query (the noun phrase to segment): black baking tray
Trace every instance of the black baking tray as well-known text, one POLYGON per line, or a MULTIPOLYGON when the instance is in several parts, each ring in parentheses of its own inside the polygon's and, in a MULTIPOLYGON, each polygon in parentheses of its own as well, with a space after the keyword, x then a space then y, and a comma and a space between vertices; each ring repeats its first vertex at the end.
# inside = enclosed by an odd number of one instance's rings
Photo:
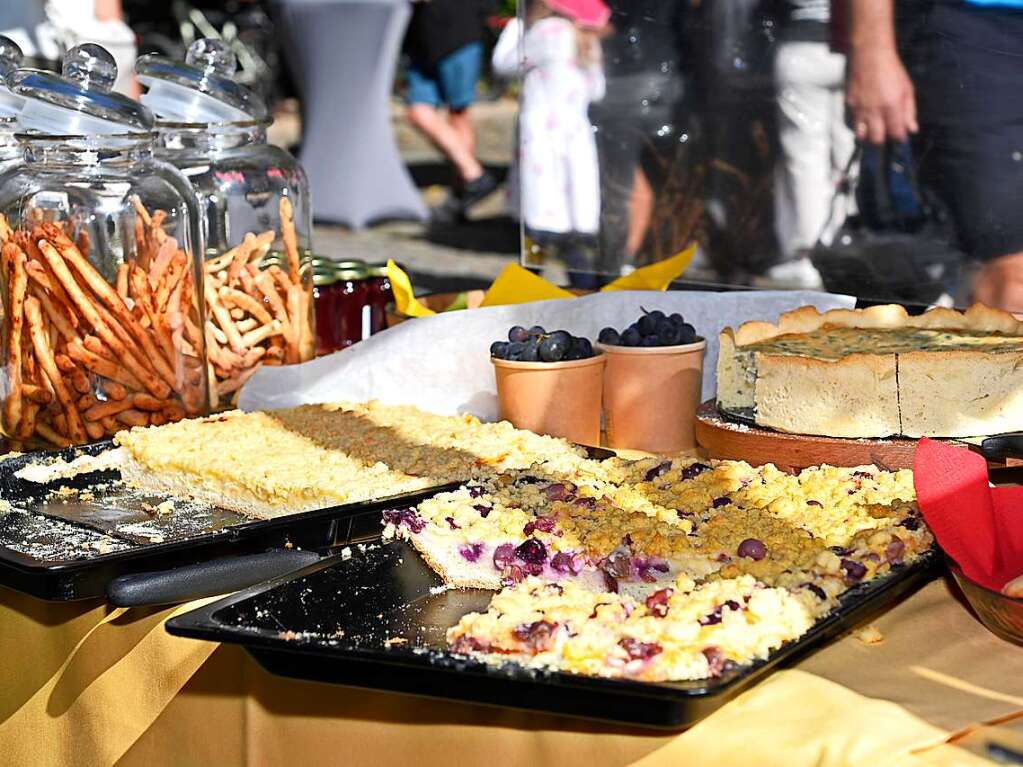
MULTIPOLYGON (((25 539, 56 542, 72 536, 102 536, 69 523, 17 512, 0 515, 0 584, 50 601, 71 601, 105 596, 109 582, 122 575, 170 569, 226 557, 286 548, 322 551, 372 530, 379 530, 380 510, 398 505, 412 505, 452 485, 372 501, 328 507, 267 520, 255 520, 213 531, 200 531, 184 540, 160 543, 134 544, 118 543, 124 550, 41 558, 10 546, 25 539)), ((20 500, 40 497, 61 484, 82 491, 120 478, 117 471, 92 472, 43 484, 28 482, 13 475, 28 463, 58 457, 68 462, 83 454, 94 455, 113 446, 107 441, 48 453, 32 453, 8 458, 0 462, 0 496, 17 507, 20 500)))
POLYGON ((884 577, 859 586, 844 594, 839 607, 800 638, 776 650, 767 659, 710 680, 675 683, 649 683, 528 670, 513 664, 495 667, 445 652, 445 631, 467 612, 485 609, 493 592, 478 590, 444 590, 442 581, 405 542, 382 543, 378 541, 362 550, 355 549, 174 618, 165 625, 173 635, 243 645, 266 670, 287 677, 588 718, 645 727, 678 730, 696 723, 778 666, 826 642, 915 589, 937 573, 939 558, 932 550, 912 564, 900 566, 884 577))

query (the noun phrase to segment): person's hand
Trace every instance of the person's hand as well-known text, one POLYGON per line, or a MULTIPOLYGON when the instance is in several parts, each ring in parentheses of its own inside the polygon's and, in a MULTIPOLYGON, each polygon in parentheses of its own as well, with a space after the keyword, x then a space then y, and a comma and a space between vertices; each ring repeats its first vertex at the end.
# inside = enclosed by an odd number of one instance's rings
POLYGON ((983 266, 974 277, 972 300, 1014 313, 1023 313, 1023 253, 1017 253, 994 259, 983 266))
POLYGON ((874 144, 883 144, 889 138, 898 142, 905 142, 909 135, 918 131, 914 89, 907 72, 895 50, 886 48, 858 50, 852 54, 847 85, 847 100, 856 137, 874 144))

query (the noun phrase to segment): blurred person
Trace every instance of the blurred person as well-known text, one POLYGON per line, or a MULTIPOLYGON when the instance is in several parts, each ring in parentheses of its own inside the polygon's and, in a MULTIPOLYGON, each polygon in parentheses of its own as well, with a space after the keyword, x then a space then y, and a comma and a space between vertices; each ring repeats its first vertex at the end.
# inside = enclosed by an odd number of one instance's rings
POLYGON ((597 143, 601 166, 601 269, 614 276, 632 268, 647 238, 656 202, 656 186, 665 166, 680 141, 687 141, 690 126, 675 125, 688 90, 683 68, 685 22, 688 0, 609 0, 611 33, 602 39, 608 95, 591 112, 597 131, 597 143))
POLYGON ((855 149, 855 136, 846 123, 845 104, 846 57, 832 50, 830 43, 831 0, 781 0, 777 13, 780 24, 773 69, 776 92, 780 157, 775 169, 775 228, 781 255, 781 262, 768 268, 764 276, 772 285, 795 288, 818 289, 823 287, 821 276, 807 255, 820 239, 827 245, 844 220, 846 211, 834 210, 836 188, 843 176, 855 149))
POLYGON ((911 56, 912 79, 897 46, 894 0, 851 0, 849 26, 850 69, 846 96, 857 138, 877 144, 890 140, 903 143, 917 133, 922 177, 931 183, 952 212, 961 246, 978 265, 972 281, 972 299, 1012 311, 1023 311, 1023 217, 1019 212, 1019 200, 1023 198, 1023 100, 1018 95, 1023 76, 1023 2, 1019 0, 937 0, 899 4, 900 15, 913 10, 911 56))
POLYGON ((525 30, 519 19, 512 19, 501 34, 492 57, 493 70, 502 77, 516 74, 522 64, 522 85, 518 126, 519 149, 515 173, 520 188, 518 208, 528 235, 537 242, 558 248, 567 264, 573 284, 582 287, 591 279, 582 274, 596 268, 595 248, 600 219, 600 182, 596 145, 588 112, 590 104, 603 98, 605 85, 597 30, 606 24, 609 12, 601 0, 532 0, 525 11, 525 30))
POLYGON ((0 32, 18 43, 28 58, 35 59, 37 64, 48 62, 59 67, 63 52, 79 44, 89 42, 100 44, 110 52, 117 64, 118 74, 113 89, 133 97, 138 97, 138 84, 134 77, 134 64, 137 53, 134 34, 125 22, 120 0, 95 0, 89 3, 78 0, 4 0, 0 5, 0 32))
POLYGON ((470 110, 475 99, 480 70, 485 19, 490 3, 485 0, 413 0, 413 11, 406 36, 405 47, 410 59, 407 77, 407 114, 409 122, 427 138, 450 162, 456 172, 456 183, 447 200, 434 211, 434 219, 441 223, 449 223, 465 217, 470 208, 496 189, 497 182, 493 175, 486 171, 475 155, 475 131, 470 110), (447 117, 440 112, 443 106, 447 107, 447 117))

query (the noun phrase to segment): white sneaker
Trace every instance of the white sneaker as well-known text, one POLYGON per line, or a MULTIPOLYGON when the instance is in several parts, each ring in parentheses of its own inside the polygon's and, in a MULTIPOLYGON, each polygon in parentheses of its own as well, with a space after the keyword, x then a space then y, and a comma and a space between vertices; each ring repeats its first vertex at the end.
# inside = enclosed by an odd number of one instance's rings
POLYGON ((753 284, 758 287, 767 287, 785 289, 823 290, 824 284, 821 276, 808 257, 803 257, 797 259, 777 264, 769 268, 764 274, 753 278, 753 284))

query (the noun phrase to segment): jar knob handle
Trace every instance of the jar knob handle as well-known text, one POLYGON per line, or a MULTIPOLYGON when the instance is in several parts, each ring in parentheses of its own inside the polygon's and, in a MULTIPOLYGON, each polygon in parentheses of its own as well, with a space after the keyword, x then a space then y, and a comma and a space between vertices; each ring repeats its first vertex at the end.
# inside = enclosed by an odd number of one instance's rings
POLYGON ((76 82, 86 89, 91 88, 102 91, 109 91, 117 78, 117 66, 111 54, 104 47, 91 43, 85 43, 70 49, 64 57, 62 71, 64 76, 68 79, 76 82))
POLYGON ((215 74, 227 77, 231 77, 236 72, 236 56, 230 45, 222 40, 214 38, 202 38, 195 41, 189 46, 185 60, 186 64, 202 69, 207 74, 215 74))
POLYGON ((10 76, 21 64, 24 57, 23 52, 16 42, 5 36, 0 36, 0 82, 6 82, 10 76))

